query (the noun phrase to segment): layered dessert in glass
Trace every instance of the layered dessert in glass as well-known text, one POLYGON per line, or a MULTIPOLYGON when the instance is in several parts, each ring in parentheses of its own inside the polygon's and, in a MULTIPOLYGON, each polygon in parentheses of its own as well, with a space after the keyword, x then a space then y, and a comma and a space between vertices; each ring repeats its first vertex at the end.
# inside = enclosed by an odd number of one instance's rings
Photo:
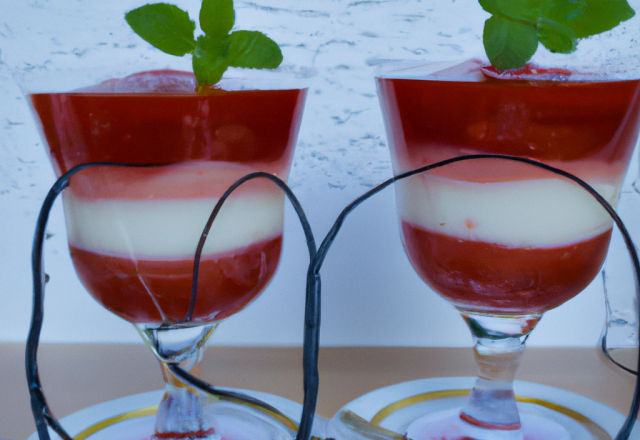
POLYGON ((475 58, 461 63, 443 63, 400 69, 378 77, 378 86, 395 176, 452 158, 471 157, 396 181, 396 198, 404 248, 414 269, 426 284, 457 308, 471 330, 479 373, 474 386, 462 406, 424 414, 403 426, 404 434, 412 440, 478 438, 485 440, 558 439, 583 438, 584 428, 560 418, 553 410, 527 407, 523 414, 518 408, 512 384, 526 340, 544 313, 579 294, 597 276, 607 253, 613 221, 595 196, 562 172, 582 180, 611 205, 615 206, 638 137, 640 109, 640 79, 609 77, 556 68, 544 68, 530 64, 518 69, 501 72, 475 58), (554 167, 558 174, 535 163, 554 167), (489 158, 476 155, 502 155, 489 158))
MULTIPOLYGON (((396 192, 404 246, 415 269, 430 286, 460 309, 501 314, 539 313, 558 306, 583 290, 599 271, 607 251, 612 223, 608 214, 590 194, 566 179, 528 164, 494 159, 478 159, 447 166, 398 182, 396 192)), ((638 134, 639 81, 606 81, 561 70, 547 70, 529 66, 504 78, 475 59, 450 67, 430 66, 437 71, 418 79, 408 79, 409 71, 401 72, 401 78, 382 77, 378 81, 385 119, 390 137, 394 173, 398 174, 452 157, 473 154, 503 154, 530 158, 574 174, 596 189, 610 203, 615 205, 638 134)))
MULTIPOLYGON (((74 177, 64 200, 70 250, 76 271, 86 288, 106 308, 134 324, 177 322, 186 315, 189 303, 194 254, 205 224, 216 202, 228 187, 238 179, 254 171, 266 171, 286 180, 291 162, 305 92, 299 89, 225 91, 221 89, 204 96, 194 94, 195 82, 192 74, 174 71, 154 71, 137 74, 73 92, 30 95, 33 107, 39 118, 57 176, 80 164, 90 162, 164 165, 151 168, 98 167, 84 170, 74 177)), ((259 293, 273 275, 279 259, 282 238, 283 194, 269 181, 255 181, 242 186, 224 206, 205 244, 200 265, 199 291, 192 323, 219 321, 238 311, 259 293)))
MULTIPOLYGON (((204 233, 212 212, 227 190, 241 178, 258 171, 286 180, 290 169, 307 90, 278 79, 223 80, 217 85, 196 91, 196 81, 192 73, 170 70, 145 71, 67 92, 28 93, 58 178, 80 164, 94 164, 72 175, 63 197, 69 247, 76 273, 87 290, 105 308, 135 325, 160 361, 167 387, 148 438, 220 440, 220 433, 239 439, 258 428, 266 438, 292 438, 295 424, 268 405, 232 393, 211 397, 201 392, 172 370, 176 365, 188 370, 200 359, 203 346, 217 324, 245 307, 263 290, 276 271, 282 247, 284 195, 276 183, 264 178, 248 180, 229 195, 217 214, 209 231, 204 233)), ((102 434, 116 436, 132 428, 131 424, 102 434)))

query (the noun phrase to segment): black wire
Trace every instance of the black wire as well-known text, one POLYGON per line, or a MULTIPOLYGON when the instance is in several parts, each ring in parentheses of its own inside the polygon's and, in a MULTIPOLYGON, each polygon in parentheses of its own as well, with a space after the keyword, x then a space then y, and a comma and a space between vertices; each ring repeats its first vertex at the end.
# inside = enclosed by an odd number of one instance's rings
POLYGON ((282 417, 287 417, 276 408, 260 400, 246 394, 234 391, 215 388, 208 383, 192 375, 183 369, 176 363, 167 363, 168 367, 174 374, 185 382, 201 390, 218 397, 225 398, 228 400, 239 403, 249 403, 255 406, 263 409, 269 412, 274 413, 282 417))
POLYGON ((608 360, 621 369, 633 375, 638 375, 638 372, 622 364, 613 358, 609 352, 609 348, 607 346, 606 341, 606 337, 608 333, 606 326, 605 327, 604 334, 601 339, 601 351, 608 360))
MULTIPOLYGON (((406 172, 387 180, 356 199, 342 211, 316 252, 311 232, 303 212, 294 201, 294 205, 305 230, 311 259, 307 274, 307 301, 305 309, 304 370, 304 382, 305 394, 302 418, 296 440, 309 440, 316 405, 318 382, 317 361, 319 345, 320 303, 320 269, 329 250, 348 214, 364 201, 397 181, 423 172, 450 164, 467 160, 488 159, 502 159, 525 163, 544 169, 573 181, 590 193, 605 209, 613 219, 622 234, 633 263, 636 279, 636 294, 639 299, 638 305, 640 309, 640 261, 628 231, 611 205, 583 180, 562 170, 531 159, 521 157, 495 154, 463 155, 406 172), (317 306, 314 311, 309 305, 311 303, 317 306)), ((42 306, 42 297, 44 290, 44 273, 42 267, 42 247, 48 212, 54 199, 67 184, 68 177, 83 167, 92 166, 97 164, 88 164, 73 169, 58 180, 45 200, 38 222, 32 259, 34 279, 34 310, 27 350, 27 373, 32 400, 32 406, 40 439, 49 440, 46 423, 55 421, 48 411, 37 373, 36 354, 43 313, 42 306)), ((626 421, 614 440, 628 440, 640 408, 640 382, 637 377, 633 401, 626 421)), ((295 198, 283 182, 283 189, 293 202, 295 198)), ((187 375, 183 370, 175 367, 177 373, 187 375)), ((187 319, 193 315, 191 306, 187 319)), ((266 177, 261 173, 256 173, 256 177, 266 177)), ((66 434, 58 424, 56 429, 66 434)), ((640 371, 640 355, 638 361, 640 371)), ((194 274, 198 270, 194 267, 194 274)), ((220 210, 217 204, 215 209, 220 210)))
POLYGON ((239 187, 243 184, 251 180, 259 178, 264 178, 269 180, 275 184, 286 194, 293 206, 303 227, 311 261, 314 258, 316 251, 314 238, 308 221, 300 203, 285 182, 273 175, 265 172, 255 172, 244 176, 232 184, 223 194, 217 202, 207 221, 198 243, 194 258, 192 287, 189 307, 187 315, 180 323, 190 322, 193 316, 197 295, 199 268, 203 249, 214 221, 223 205, 231 194, 239 187))
POLYGON ((88 167, 118 165, 108 162, 102 162, 78 165, 67 172, 56 181, 46 196, 38 216, 32 247, 32 259, 33 303, 32 314, 25 355, 25 364, 27 380, 30 396, 32 412, 40 440, 50 440, 48 425, 64 440, 71 440, 71 436, 65 431, 52 414, 48 406, 40 381, 37 360, 37 353, 44 316, 44 305, 45 277, 43 255, 43 250, 47 224, 51 209, 57 197, 68 186, 68 182, 71 176, 88 167))
POLYGON ((68 176, 64 175, 58 180, 48 193, 39 214, 33 243, 32 254, 33 304, 30 329, 28 334, 25 358, 26 373, 32 411, 40 440, 50 440, 47 426, 51 425, 55 432, 64 440, 71 440, 70 436, 62 429, 55 419, 50 418, 50 412, 44 395, 39 376, 37 361, 37 353, 44 314, 44 289, 45 279, 43 259, 43 244, 46 231, 46 226, 52 205, 56 198, 67 185, 68 176))
MULTIPOLYGON (((637 312, 640 317, 640 262, 633 242, 627 229, 613 208, 599 193, 583 180, 565 171, 532 159, 515 156, 495 154, 476 154, 459 156, 415 169, 395 176, 375 187, 353 201, 341 212, 327 235, 321 243, 311 269, 314 274, 318 274, 330 247, 343 224, 348 214, 364 201, 394 183, 405 178, 447 165, 467 160, 490 159, 504 159, 533 165, 566 178, 578 184, 593 196, 605 209, 615 222, 623 236, 628 251, 631 257, 634 268, 636 282, 637 312)), ((614 440, 628 440, 640 408, 640 381, 637 376, 633 401, 627 419, 614 440)), ((640 371, 640 354, 638 360, 638 367, 640 371)))
MULTIPOLYGON (((319 385, 319 374, 317 369, 319 350, 320 306, 320 276, 307 274, 304 335, 303 338, 303 390, 304 394, 303 409, 296 440, 306 440, 310 439, 317 401, 317 397, 319 385)), ((310 267, 316 256, 316 243, 310 225, 300 203, 286 183, 274 175, 263 172, 254 172, 239 179, 227 189, 217 202, 205 226, 198 243, 194 259, 192 289, 188 313, 180 323, 188 322, 192 319, 197 295, 199 268, 202 251, 213 223, 224 203, 233 192, 244 183, 257 178, 265 178, 276 184, 283 191, 290 201, 302 225, 308 247, 310 267)), ((202 381, 196 382, 193 377, 176 365, 170 365, 171 370, 195 386, 213 394, 224 392, 214 388, 202 381)), ((276 408, 270 408, 272 412, 280 413, 276 408)))
MULTIPOLYGON (((50 411, 40 383, 37 361, 37 353, 44 315, 44 301, 45 279, 43 257, 44 240, 49 213, 56 198, 68 185, 70 177, 83 169, 96 166, 152 167, 163 165, 127 164, 107 162, 83 164, 72 168, 55 182, 44 201, 37 222, 32 251, 33 297, 33 310, 27 345, 25 360, 32 410, 40 440, 51 440, 47 427, 51 427, 63 440, 72 440, 71 436, 65 431, 50 411)), ((320 275, 307 278, 303 350, 304 400, 302 414, 296 440, 308 440, 311 436, 311 431, 316 407, 319 382, 319 375, 317 370, 319 346, 320 304, 320 275)), ((262 172, 256 172, 243 177, 234 183, 223 195, 217 203, 207 223, 199 241, 194 261, 192 291, 188 313, 182 323, 191 321, 197 293, 197 283, 201 253, 212 224, 223 204, 233 191, 247 181, 258 178, 265 178, 276 184, 286 195, 292 204, 302 225, 309 253, 310 263, 315 258, 316 250, 315 240, 308 220, 300 203, 285 182, 273 175, 262 172)), ((217 389, 188 373, 175 364, 168 365, 175 374, 203 391, 239 402, 245 401, 284 417, 276 408, 244 394, 217 389)))

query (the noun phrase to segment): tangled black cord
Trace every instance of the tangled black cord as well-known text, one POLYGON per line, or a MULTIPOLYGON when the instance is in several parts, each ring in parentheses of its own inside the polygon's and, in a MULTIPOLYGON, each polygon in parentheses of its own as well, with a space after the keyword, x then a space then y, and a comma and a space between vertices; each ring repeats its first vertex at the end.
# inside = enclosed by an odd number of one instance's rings
MULTIPOLYGON (((246 181, 257 178, 266 178, 277 184, 285 193, 291 201, 303 227, 309 251, 310 259, 307 275, 303 352, 304 396, 303 410, 296 440, 310 440, 317 399, 319 379, 317 367, 319 344, 320 306, 320 270, 330 247, 347 217, 358 205, 397 181, 427 171, 461 161, 483 159, 503 159, 529 164, 541 168, 575 182, 592 195, 605 209, 619 228, 632 261, 635 274, 637 304, 640 309, 640 261, 629 232, 611 205, 585 181, 562 170, 528 158, 495 154, 476 154, 456 157, 412 170, 393 177, 368 191, 344 208, 317 250, 311 229, 301 206, 287 185, 278 178, 263 172, 252 173, 240 179, 225 192, 214 208, 199 242, 194 261, 194 273, 191 299, 188 313, 182 322, 188 322, 192 316, 197 293, 197 281, 201 251, 213 222, 223 203, 236 188, 246 181)), ((58 179, 47 195, 40 212, 33 244, 32 263, 34 290, 33 312, 26 353, 26 368, 32 408, 40 440, 50 440, 47 425, 56 432, 62 440, 72 440, 49 410, 38 376, 37 351, 44 313, 44 293, 45 277, 43 265, 43 248, 46 225, 51 207, 56 198, 68 184, 69 177, 89 166, 142 166, 138 165, 105 163, 92 163, 77 166, 58 179)), ((177 375, 194 386, 212 394, 245 401, 250 398, 255 404, 276 413, 280 411, 260 401, 238 393, 215 389, 205 382, 193 376, 174 364, 169 367, 177 375)), ((628 416, 614 440, 628 440, 640 408, 640 382, 637 376, 633 400, 628 416)), ((637 366, 640 371, 640 355, 637 366)))
MULTIPOLYGON (((44 314, 44 295, 46 276, 44 272, 43 249, 47 223, 51 208, 55 200, 68 185, 71 176, 87 168, 99 166, 140 167, 154 167, 163 165, 140 165, 105 162, 98 162, 79 165, 71 169, 57 180, 45 198, 37 222, 32 251, 33 297, 33 307, 31 324, 27 342, 25 365, 33 415, 40 440, 50 440, 48 426, 63 440, 73 440, 53 415, 48 406, 39 377, 37 359, 37 353, 44 314)), ((296 440, 309 440, 311 434, 317 399, 319 376, 317 369, 319 344, 320 296, 320 276, 308 272, 306 290, 303 360, 304 380, 304 391, 303 414, 298 429, 296 440)), ((280 178, 264 172, 256 172, 244 176, 227 189, 216 204, 207 222, 198 244, 194 260, 192 291, 189 308, 186 317, 177 323, 185 323, 191 320, 197 296, 197 286, 201 254, 207 237, 214 221, 223 204, 235 189, 247 181, 259 178, 265 178, 276 184, 287 196, 295 209, 303 228, 311 261, 315 260, 316 246, 309 222, 299 202, 288 186, 280 178)), ((176 364, 168 364, 171 371, 187 383, 208 393, 227 400, 248 403, 277 415, 285 417, 279 410, 264 402, 247 395, 233 391, 217 389, 190 374, 176 364)), ((174 323, 164 323, 165 329, 174 323)))

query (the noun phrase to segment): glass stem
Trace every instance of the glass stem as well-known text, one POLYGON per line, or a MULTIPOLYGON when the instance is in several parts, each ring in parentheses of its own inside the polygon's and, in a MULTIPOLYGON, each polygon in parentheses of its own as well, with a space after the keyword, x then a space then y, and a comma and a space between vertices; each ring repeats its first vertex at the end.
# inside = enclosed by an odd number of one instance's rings
POLYGON ((139 331, 146 342, 160 361, 165 383, 165 393, 158 407, 155 424, 155 434, 150 440, 182 440, 186 439, 219 440, 220 436, 216 432, 215 427, 210 424, 203 409, 203 403, 207 398, 199 394, 198 390, 177 377, 169 368, 169 364, 179 364, 181 368, 189 371, 200 361, 205 343, 217 325, 207 325, 198 327, 169 329, 138 327, 139 331))
POLYGON ((477 381, 462 410, 460 416, 463 420, 475 426, 496 430, 518 430, 521 426, 513 389, 513 381, 526 340, 533 329, 541 318, 542 314, 514 316, 494 316, 466 313, 461 313, 471 330, 474 340, 474 351, 479 370, 477 381))

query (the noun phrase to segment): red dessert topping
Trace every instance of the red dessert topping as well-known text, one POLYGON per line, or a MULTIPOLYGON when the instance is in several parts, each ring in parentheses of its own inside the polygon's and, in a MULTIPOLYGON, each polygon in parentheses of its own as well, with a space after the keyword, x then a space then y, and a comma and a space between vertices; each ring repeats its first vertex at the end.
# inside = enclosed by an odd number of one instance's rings
POLYGON ((482 68, 482 73, 487 77, 501 79, 527 80, 532 79, 546 79, 556 81, 566 79, 572 74, 570 70, 559 68, 546 68, 529 63, 521 68, 501 71, 492 65, 484 66, 482 68))

